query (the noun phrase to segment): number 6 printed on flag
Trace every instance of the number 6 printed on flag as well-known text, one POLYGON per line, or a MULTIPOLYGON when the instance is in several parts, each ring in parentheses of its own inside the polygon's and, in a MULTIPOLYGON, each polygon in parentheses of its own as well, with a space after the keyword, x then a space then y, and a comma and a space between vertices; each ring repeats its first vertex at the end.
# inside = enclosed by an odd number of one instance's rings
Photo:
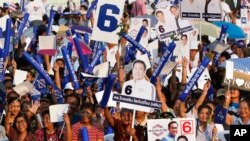
POLYGON ((117 26, 121 21, 122 16, 124 8, 125 0, 113 1, 115 0, 100 0, 102 1, 98 1, 95 16, 95 18, 92 35, 92 40, 93 40, 110 43, 118 44, 119 37, 118 32, 119 32, 119 28, 117 28, 117 26))

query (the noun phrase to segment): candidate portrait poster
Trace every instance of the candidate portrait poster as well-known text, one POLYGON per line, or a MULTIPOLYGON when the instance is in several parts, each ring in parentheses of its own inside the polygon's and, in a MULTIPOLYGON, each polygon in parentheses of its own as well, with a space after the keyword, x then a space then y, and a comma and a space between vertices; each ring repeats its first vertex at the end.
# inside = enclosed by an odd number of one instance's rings
POLYGON ((180 4, 180 9, 181 17, 184 19, 192 19, 199 20, 199 19, 207 21, 220 21, 223 19, 222 14, 222 8, 220 0, 209 0, 211 1, 203 0, 182 0, 182 1, 180 4))
POLYGON ((155 26, 155 29, 158 37, 160 41, 164 41, 168 40, 171 36, 176 35, 182 35, 192 31, 193 29, 192 23, 188 20, 181 19, 179 7, 174 5, 170 5, 172 6, 169 6, 165 9, 157 9, 155 13, 156 18, 158 22, 157 23, 155 26))
POLYGON ((148 48, 148 41, 150 37, 151 33, 151 20, 148 18, 131 18, 131 23, 128 33, 128 35, 135 39, 137 35, 138 34, 141 27, 142 26, 143 26, 145 27, 145 31, 144 31, 140 41, 139 44, 141 44, 144 48, 148 48))
POLYGON ((145 79, 146 74, 146 70, 147 70, 145 62, 141 60, 135 60, 132 65, 132 79, 125 81, 123 85, 121 94, 114 94, 113 96, 113 100, 119 102, 120 102, 120 108, 125 108, 132 109, 140 111, 149 112, 153 112, 154 109, 160 109, 161 107, 161 102, 156 101, 156 90, 154 85, 149 81, 145 79))
POLYGON ((177 141, 178 137, 180 138, 184 137, 183 138, 187 137, 188 141, 195 141, 196 139, 196 122, 195 118, 173 118, 173 120, 169 119, 153 119, 147 120, 147 124, 148 140, 153 141, 160 140, 160 141, 168 140, 172 139, 171 140, 177 141))

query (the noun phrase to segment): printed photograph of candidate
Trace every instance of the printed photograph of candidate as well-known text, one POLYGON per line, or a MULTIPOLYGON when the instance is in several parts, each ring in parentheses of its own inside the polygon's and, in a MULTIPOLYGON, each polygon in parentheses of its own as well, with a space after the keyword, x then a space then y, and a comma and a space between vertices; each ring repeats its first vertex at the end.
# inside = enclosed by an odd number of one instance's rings
MULTIPOLYGON (((140 60, 135 60, 132 65, 132 79, 125 82, 124 83, 122 89, 122 93, 120 94, 132 97, 139 98, 143 100, 150 100, 155 101, 156 99, 156 91, 155 86, 145 79, 146 73, 146 65, 144 61, 140 60)), ((152 108, 143 106, 140 106, 136 108, 136 110, 148 112, 152 112, 152 108)), ((120 107, 125 107, 133 109, 136 107, 131 107, 131 104, 121 102, 120 105, 120 107)))

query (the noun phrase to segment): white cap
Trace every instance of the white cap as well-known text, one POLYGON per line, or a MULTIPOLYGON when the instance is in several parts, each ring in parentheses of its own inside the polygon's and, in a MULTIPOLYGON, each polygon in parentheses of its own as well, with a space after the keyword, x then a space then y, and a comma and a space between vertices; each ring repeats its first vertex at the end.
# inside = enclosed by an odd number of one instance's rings
POLYGON ((191 41, 190 48, 190 50, 198 50, 199 41, 191 41))
POLYGON ((74 90, 74 87, 73 87, 71 82, 69 82, 65 85, 64 90, 69 89, 70 90, 74 90))

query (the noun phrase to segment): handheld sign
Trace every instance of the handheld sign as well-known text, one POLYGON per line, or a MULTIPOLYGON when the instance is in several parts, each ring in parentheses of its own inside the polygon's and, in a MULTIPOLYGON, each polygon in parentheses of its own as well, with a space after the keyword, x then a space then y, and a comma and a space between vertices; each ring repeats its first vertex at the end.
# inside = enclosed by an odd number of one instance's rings
POLYGON ((124 8, 125 0, 113 1, 115 0, 102 0, 97 3, 97 6, 95 18, 93 29, 92 38, 92 40, 101 41, 111 43, 118 44, 119 36, 116 34, 119 32, 119 28, 117 28, 117 26, 120 22, 120 18, 122 18, 122 16, 124 8))
POLYGON ((190 89, 191 91, 193 87, 199 78, 202 74, 203 72, 206 68, 210 61, 211 60, 207 57, 205 57, 198 68, 193 75, 186 86, 185 85, 185 89, 184 89, 179 97, 180 100, 184 102, 186 99, 190 91, 190 89))
POLYGON ((151 119, 147 120, 147 131, 148 139, 152 140, 153 141, 158 140, 165 141, 169 139, 169 137, 173 137, 174 138, 170 138, 173 140, 181 137, 184 136, 189 140, 187 141, 195 141, 196 139, 196 119, 194 118, 174 118, 173 120, 169 119, 151 119), (170 134, 169 130, 173 130, 177 131, 175 136, 174 134, 174 136, 170 134))

